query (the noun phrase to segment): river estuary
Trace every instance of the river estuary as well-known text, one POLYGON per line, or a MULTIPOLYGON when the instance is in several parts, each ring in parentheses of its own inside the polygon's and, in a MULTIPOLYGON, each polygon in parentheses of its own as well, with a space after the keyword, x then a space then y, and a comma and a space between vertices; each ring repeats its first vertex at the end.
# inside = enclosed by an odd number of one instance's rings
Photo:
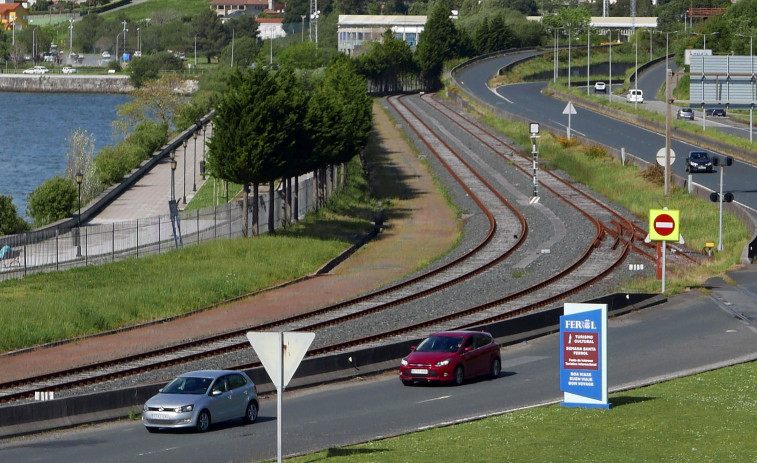
POLYGON ((66 154, 69 150, 69 138, 76 129, 86 130, 94 139, 96 152, 105 146, 114 144, 121 138, 115 136, 111 123, 117 119, 117 107, 128 101, 130 96, 123 94, 88 94, 12 93, 0 92, 0 120, 4 134, 0 149, 0 195, 11 196, 19 214, 28 220, 26 214, 27 196, 46 180, 64 174, 66 154))

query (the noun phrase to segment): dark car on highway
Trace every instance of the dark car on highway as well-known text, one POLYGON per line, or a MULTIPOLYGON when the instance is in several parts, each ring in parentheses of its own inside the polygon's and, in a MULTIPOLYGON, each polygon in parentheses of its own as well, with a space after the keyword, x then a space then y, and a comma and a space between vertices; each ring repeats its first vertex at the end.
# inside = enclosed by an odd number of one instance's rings
POLYGON ((713 172, 713 167, 712 161, 711 159, 706 151, 691 151, 688 156, 686 160, 686 172, 713 172))
POLYGON ((501 369, 500 347, 488 332, 478 331, 450 331, 436 333, 423 340, 417 347, 412 347, 409 355, 402 359, 400 369, 400 379, 404 385, 410 385, 416 382, 462 384, 465 379, 488 375, 493 378, 499 377, 501 369))
POLYGON ((711 116, 726 117, 726 110, 721 108, 711 108, 706 110, 705 112, 707 116, 711 116))

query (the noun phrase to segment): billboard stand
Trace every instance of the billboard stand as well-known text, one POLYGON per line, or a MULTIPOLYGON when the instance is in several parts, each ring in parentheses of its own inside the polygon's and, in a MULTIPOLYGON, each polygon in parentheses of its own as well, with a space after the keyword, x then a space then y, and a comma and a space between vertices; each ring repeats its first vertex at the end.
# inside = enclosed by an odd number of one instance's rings
POLYGON ((607 304, 566 303, 564 307, 564 315, 560 317, 560 390, 564 392, 564 399, 560 404, 567 407, 600 408, 610 409, 611 405, 608 401, 607 364, 607 304))

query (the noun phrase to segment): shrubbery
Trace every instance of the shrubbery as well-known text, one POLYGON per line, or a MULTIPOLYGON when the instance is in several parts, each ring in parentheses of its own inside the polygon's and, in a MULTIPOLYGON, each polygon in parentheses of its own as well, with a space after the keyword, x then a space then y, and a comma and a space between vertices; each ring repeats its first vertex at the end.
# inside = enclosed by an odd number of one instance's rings
POLYGON ((78 204, 78 195, 77 185, 70 180, 57 176, 46 181, 34 190, 28 197, 27 215, 33 219, 36 226, 41 226, 69 217, 75 210, 78 204))

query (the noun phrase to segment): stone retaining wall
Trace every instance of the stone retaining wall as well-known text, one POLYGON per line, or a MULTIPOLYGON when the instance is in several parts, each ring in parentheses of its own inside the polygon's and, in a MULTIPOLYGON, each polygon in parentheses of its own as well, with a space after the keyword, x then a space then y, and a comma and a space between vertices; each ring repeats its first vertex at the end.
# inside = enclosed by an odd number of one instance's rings
POLYGON ((0 75, 0 91, 7 92, 76 93, 128 93, 134 89, 129 80, 128 76, 119 75, 115 76, 93 75, 53 75, 49 74, 39 75, 29 75, 16 74, 12 75, 0 75))

